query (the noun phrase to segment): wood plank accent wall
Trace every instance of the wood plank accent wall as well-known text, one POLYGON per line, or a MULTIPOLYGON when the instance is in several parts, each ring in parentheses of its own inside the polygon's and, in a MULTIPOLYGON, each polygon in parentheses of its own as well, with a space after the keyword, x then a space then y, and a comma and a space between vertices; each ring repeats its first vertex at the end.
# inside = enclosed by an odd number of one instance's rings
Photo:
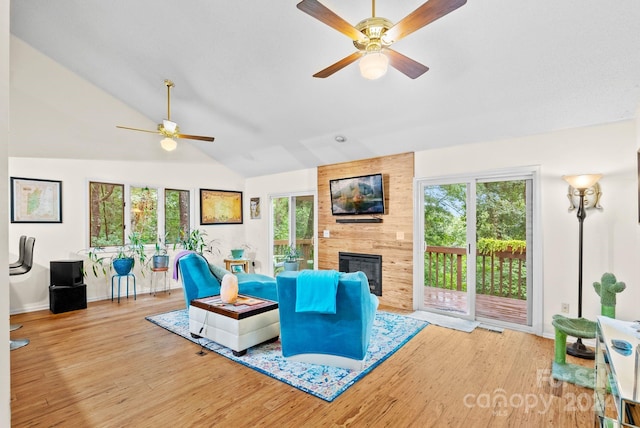
POLYGON ((318 264, 320 269, 338 269, 338 252, 347 252, 382 255, 382 296, 380 300, 381 305, 410 310, 413 308, 413 197, 414 153, 406 153, 398 155, 387 156, 318 167, 318 264), (329 180, 370 174, 383 173, 385 193, 386 210, 382 223, 336 223, 336 218, 356 218, 365 216, 332 216, 331 211, 329 180), (330 238, 324 238, 322 234, 326 229, 330 232, 330 238))

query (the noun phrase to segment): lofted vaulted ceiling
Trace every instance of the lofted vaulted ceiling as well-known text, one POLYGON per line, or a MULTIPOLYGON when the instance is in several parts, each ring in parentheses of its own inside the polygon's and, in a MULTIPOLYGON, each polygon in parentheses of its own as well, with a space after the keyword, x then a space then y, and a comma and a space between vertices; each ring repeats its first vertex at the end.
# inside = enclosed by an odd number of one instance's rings
MULTIPOLYGON (((396 153, 522 136, 633 118, 640 103, 640 1, 636 0, 469 0, 466 5, 399 41, 394 48, 431 69, 414 81, 391 68, 383 78, 373 81, 364 80, 355 63, 326 79, 312 78, 313 74, 355 51, 350 39, 295 8, 299 0, 260 1, 196 0, 113 0, 15 0, 11 2, 11 33, 158 124, 167 111, 164 79, 171 78, 176 85, 172 93, 172 117, 185 133, 216 136, 215 143, 179 140, 197 148, 195 158, 205 154, 247 177, 396 153), (346 143, 336 142, 337 135, 346 136, 346 143)), ((320 0, 323 4, 353 25, 372 14, 370 0, 320 0)), ((425 2, 420 0, 377 0, 375 14, 396 22, 425 2)), ((10 146, 9 155, 38 156, 23 141, 20 148, 10 146)), ((62 158, 88 157, 59 148, 56 153, 62 158)), ((126 142, 149 137, 122 130, 126 142)), ((86 145, 95 158, 110 148, 86 145)), ((112 123, 116 125, 138 126, 134 123, 112 123)))

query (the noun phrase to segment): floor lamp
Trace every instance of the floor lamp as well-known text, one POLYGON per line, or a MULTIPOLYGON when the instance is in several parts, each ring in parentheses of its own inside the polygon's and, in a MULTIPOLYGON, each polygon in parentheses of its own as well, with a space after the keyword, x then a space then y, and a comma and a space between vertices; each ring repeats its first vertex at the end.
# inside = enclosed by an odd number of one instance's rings
MULTIPOLYGON (((582 318, 582 284, 583 262, 583 225, 586 214, 584 200, 586 190, 595 185, 602 176, 601 174, 584 174, 586 175, 563 176, 562 178, 572 187, 578 191, 579 195, 579 201, 577 215, 579 226, 579 242, 578 265, 578 318, 582 318)), ((567 347, 567 354, 580 358, 589 359, 594 359, 595 353, 583 344, 581 338, 578 338, 576 342, 572 345, 567 347)))

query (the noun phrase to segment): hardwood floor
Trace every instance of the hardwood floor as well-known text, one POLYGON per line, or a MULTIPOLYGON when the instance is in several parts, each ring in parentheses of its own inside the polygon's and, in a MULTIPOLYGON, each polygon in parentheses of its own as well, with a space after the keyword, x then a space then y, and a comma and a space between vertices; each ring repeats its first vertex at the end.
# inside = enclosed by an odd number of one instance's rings
MULTIPOLYGON (((251 427, 255 426, 318 427, 344 426, 355 427, 587 427, 593 425, 592 391, 570 384, 549 380, 554 341, 532 335, 507 330, 502 334, 479 329, 469 334, 431 325, 424 329, 392 356, 331 403, 326 402, 211 352, 201 357, 198 346, 145 320, 144 316, 183 307, 184 301, 181 290, 173 290, 172 294, 124 299, 120 304, 106 300, 89 304, 89 309, 53 315, 48 310, 12 316, 11 323, 23 323, 22 329, 11 333, 13 338, 28 337, 32 343, 11 353, 11 389, 12 427, 159 427, 220 426, 251 427)), ((568 357, 571 362, 583 364, 593 363, 568 357)))

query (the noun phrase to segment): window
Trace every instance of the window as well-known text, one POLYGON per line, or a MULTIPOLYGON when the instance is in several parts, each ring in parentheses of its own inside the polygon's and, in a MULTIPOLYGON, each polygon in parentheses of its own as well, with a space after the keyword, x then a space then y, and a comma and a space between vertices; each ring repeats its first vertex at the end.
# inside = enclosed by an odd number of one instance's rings
POLYGON ((165 215, 165 235, 166 243, 175 243, 179 241, 182 235, 188 234, 190 230, 190 192, 186 190, 165 189, 164 211, 165 215))
POLYGON ((146 244, 153 244, 159 236, 165 236, 166 243, 173 243, 178 242, 182 232, 188 233, 191 226, 190 191, 184 190, 128 186, 124 184, 114 183, 89 182, 89 213, 90 221, 89 246, 95 247, 123 246, 130 231, 139 233, 146 244), (128 196, 130 210, 125 211, 125 200, 128 196), (164 199, 160 201, 159 196, 164 193, 164 199))
POLYGON ((132 187, 130 189, 130 207, 131 231, 136 232, 140 235, 142 243, 147 244, 155 243, 158 235, 158 193, 157 189, 151 189, 147 187, 132 187))
POLYGON ((91 247, 114 246, 123 245, 124 241, 124 185, 108 183, 90 182, 89 186, 90 200, 90 237, 89 244, 91 247))

